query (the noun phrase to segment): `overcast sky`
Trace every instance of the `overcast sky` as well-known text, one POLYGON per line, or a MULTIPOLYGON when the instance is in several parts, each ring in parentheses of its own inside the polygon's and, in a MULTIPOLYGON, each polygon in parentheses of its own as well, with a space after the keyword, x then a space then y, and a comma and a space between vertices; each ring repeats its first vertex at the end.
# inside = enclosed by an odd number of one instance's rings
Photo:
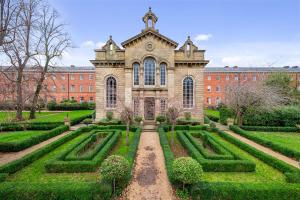
POLYGON ((103 45, 111 34, 117 45, 138 33, 144 28, 142 18, 150 6, 159 19, 156 26, 160 33, 178 42, 180 47, 189 35, 199 48, 206 50, 206 58, 210 60, 209 66, 220 67, 227 65, 233 66, 235 65, 247 67, 264 67, 269 66, 300 65, 300 0, 181 0, 106 0, 50 0, 51 4, 59 11, 62 20, 68 24, 68 30, 71 34, 75 48, 67 51, 59 64, 63 65, 90 66, 89 60, 94 58, 94 49, 103 45))

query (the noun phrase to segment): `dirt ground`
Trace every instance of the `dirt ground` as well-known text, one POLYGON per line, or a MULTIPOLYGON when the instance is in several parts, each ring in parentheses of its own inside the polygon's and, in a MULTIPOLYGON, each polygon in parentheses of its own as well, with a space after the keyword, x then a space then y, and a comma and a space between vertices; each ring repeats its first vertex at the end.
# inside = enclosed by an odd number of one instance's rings
POLYGON ((164 156, 160 145, 158 133, 154 132, 143 132, 141 136, 136 159, 136 163, 133 172, 133 178, 130 184, 124 191, 122 195, 118 200, 170 200, 177 199, 173 193, 172 188, 168 179, 164 161, 164 156))

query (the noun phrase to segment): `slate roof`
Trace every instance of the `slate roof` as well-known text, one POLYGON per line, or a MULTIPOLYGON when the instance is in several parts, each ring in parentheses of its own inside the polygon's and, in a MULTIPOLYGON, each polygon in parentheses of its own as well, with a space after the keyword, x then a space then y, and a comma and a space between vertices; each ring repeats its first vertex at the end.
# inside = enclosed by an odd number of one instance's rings
POLYGON ((204 72, 226 72, 233 73, 238 72, 236 73, 247 72, 285 72, 300 72, 300 67, 291 67, 287 68, 281 67, 236 67, 238 68, 230 67, 206 67, 204 70, 204 72))

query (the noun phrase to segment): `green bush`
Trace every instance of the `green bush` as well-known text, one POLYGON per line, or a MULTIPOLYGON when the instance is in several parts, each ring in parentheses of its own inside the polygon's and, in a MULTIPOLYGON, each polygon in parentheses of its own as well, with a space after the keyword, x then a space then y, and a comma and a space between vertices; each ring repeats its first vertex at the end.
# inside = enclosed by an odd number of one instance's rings
POLYGON ((93 123, 93 120, 89 118, 87 118, 82 121, 83 123, 84 124, 88 125, 93 123))
POLYGON ((206 116, 204 116, 204 122, 205 124, 209 124, 210 123, 210 119, 206 116))
POLYGON ((106 126, 111 125, 120 125, 122 124, 121 120, 117 119, 108 120, 107 118, 101 118, 103 119, 99 119, 101 120, 97 122, 98 125, 102 125, 106 126))
POLYGON ((62 125, 58 127, 43 134, 38 136, 34 136, 22 141, 10 142, 0 142, 0 151, 3 152, 13 152, 20 151, 27 148, 42 142, 58 135, 68 130, 69 128, 68 126, 62 125))
POLYGON ((48 123, 42 122, 31 122, 29 123, 0 123, 0 131, 15 131, 32 130, 50 130, 55 128, 61 125, 63 125, 63 122, 46 122, 48 123))
POLYGON ((202 183, 194 184, 191 189, 190 192, 192 199, 218 200, 222 199, 223 200, 299 200, 300 193, 300 189, 299 185, 286 184, 270 183, 243 183, 221 182, 200 182, 202 183))
POLYGON ((279 126, 277 127, 287 126, 291 127, 297 125, 295 124, 300 124, 300 108, 295 106, 285 106, 283 107, 275 108, 275 109, 271 111, 259 110, 251 110, 247 113, 244 116, 244 125, 255 126, 279 126))
POLYGON ((137 128, 134 134, 134 137, 132 142, 129 147, 127 156, 126 157, 126 158, 129 162, 130 168, 131 170, 132 168, 138 147, 139 141, 140 141, 141 129, 139 128, 137 128))
POLYGON ((184 117, 186 120, 190 120, 192 116, 191 117, 191 112, 184 112, 184 117))
POLYGON ((260 144, 264 146, 268 147, 289 157, 300 159, 300 152, 289 148, 272 142, 273 141, 267 140, 266 140, 250 133, 242 129, 237 126, 230 126, 230 129, 236 133, 243 136, 260 144))
POLYGON ((267 126, 241 126, 242 129, 250 131, 254 131, 271 132, 300 132, 300 129, 297 127, 283 127, 267 126))
POLYGON ((212 115, 206 114, 205 116, 211 120, 215 122, 219 122, 219 117, 212 115))
POLYGON ((52 101, 47 104, 47 109, 52 111, 55 110, 65 111, 70 110, 94 110, 95 108, 95 103, 91 102, 85 102, 81 103, 73 102, 68 101, 60 103, 57 103, 53 101, 52 101))
POLYGON ((0 183, 5 181, 8 176, 8 174, 6 173, 0 173, 0 183))
POLYGON ((88 118, 92 118, 93 114, 85 114, 87 115, 83 115, 79 117, 75 118, 74 117, 71 121, 71 124, 72 126, 78 124, 84 120, 84 119, 88 118))
POLYGON ((195 118, 192 118, 188 120, 184 118, 178 118, 177 121, 177 125, 199 125, 201 124, 199 119, 195 118))
POLYGON ((113 119, 113 112, 112 111, 108 111, 107 113, 106 111, 106 118, 109 122, 110 121, 113 119))
POLYGON ((292 183, 300 183, 300 171, 296 172, 291 172, 293 173, 289 172, 285 173, 286 179, 287 177, 287 182, 292 183))
POLYGON ((135 116, 134 119, 135 122, 139 124, 140 124, 143 119, 141 116, 135 116))
POLYGON ((156 121, 162 123, 166 121, 166 117, 163 115, 159 115, 156 117, 156 121))
POLYGON ((221 105, 219 109, 220 115, 220 123, 224 125, 227 125, 227 119, 230 118, 234 118, 235 116, 235 115, 234 111, 228 108, 224 105, 222 105, 222 107, 221 105))
POLYGON ((183 184, 183 190, 185 184, 193 184, 197 183, 201 181, 203 171, 201 166, 198 162, 193 159, 189 157, 180 157, 182 158, 177 158, 177 159, 173 161, 173 166, 172 164, 174 178, 179 181, 183 184))
POLYGON ((129 171, 129 163, 124 157, 116 155, 112 155, 105 159, 101 165, 100 171, 102 176, 103 180, 113 183, 113 188, 115 193, 116 183, 118 183, 119 181, 123 181, 127 178, 129 171))

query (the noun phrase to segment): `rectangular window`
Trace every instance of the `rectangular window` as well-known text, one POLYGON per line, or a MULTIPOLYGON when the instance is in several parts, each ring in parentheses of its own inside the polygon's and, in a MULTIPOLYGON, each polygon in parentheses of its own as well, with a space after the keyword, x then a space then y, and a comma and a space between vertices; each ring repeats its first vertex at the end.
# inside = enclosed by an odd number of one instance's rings
POLYGON ((93 74, 89 74, 89 80, 93 80, 93 74))
POLYGON ((166 99, 161 99, 160 102, 160 113, 161 115, 165 115, 166 109, 166 99))
POLYGON ((221 98, 219 97, 216 98, 216 103, 217 105, 221 104, 221 98))
POLYGON ((166 65, 165 64, 161 64, 160 69, 160 83, 162 86, 166 85, 166 65))
POLYGON ((226 75, 226 81, 230 80, 230 76, 228 75, 226 75))
POLYGON ((207 76, 207 80, 211 80, 211 76, 209 76, 211 75, 207 76))
POLYGON ((221 90, 221 86, 216 86, 216 92, 220 92, 221 90))
POLYGON ((94 97, 90 97, 89 100, 89 102, 94 102, 94 97))
POLYGON ((221 78, 218 74, 218 76, 216 76, 216 80, 221 80, 221 78))
POLYGON ((238 81, 239 79, 238 75, 235 75, 234 78, 235 81, 238 81))
POLYGON ((211 92, 211 86, 209 86, 211 85, 207 86, 207 91, 210 92, 211 92))
POLYGON ((84 80, 84 78, 83 74, 80 74, 80 80, 84 80))
POLYGON ((92 92, 93 90, 93 86, 91 85, 89 85, 89 92, 92 92))
POLYGON ((70 78, 71 80, 75 80, 75 76, 72 74, 71 73, 70 78))
POLYGON ((80 92, 83 92, 83 85, 80 85, 80 92))
POLYGON ((73 92, 75 91, 75 85, 71 85, 70 87, 70 91, 73 92))
POLYGON ((61 91, 64 92, 65 92, 66 88, 65 90, 65 85, 62 85, 61 87, 61 91))
POLYGON ((53 93, 54 92, 56 91, 56 86, 54 84, 51 89, 53 93))
POLYGON ((209 97, 207 97, 207 102, 210 106, 211 102, 211 98, 209 97))
POLYGON ((61 79, 64 80, 65 80, 65 75, 61 75, 61 79))
POLYGON ((80 97, 80 103, 84 102, 84 97, 80 97))

